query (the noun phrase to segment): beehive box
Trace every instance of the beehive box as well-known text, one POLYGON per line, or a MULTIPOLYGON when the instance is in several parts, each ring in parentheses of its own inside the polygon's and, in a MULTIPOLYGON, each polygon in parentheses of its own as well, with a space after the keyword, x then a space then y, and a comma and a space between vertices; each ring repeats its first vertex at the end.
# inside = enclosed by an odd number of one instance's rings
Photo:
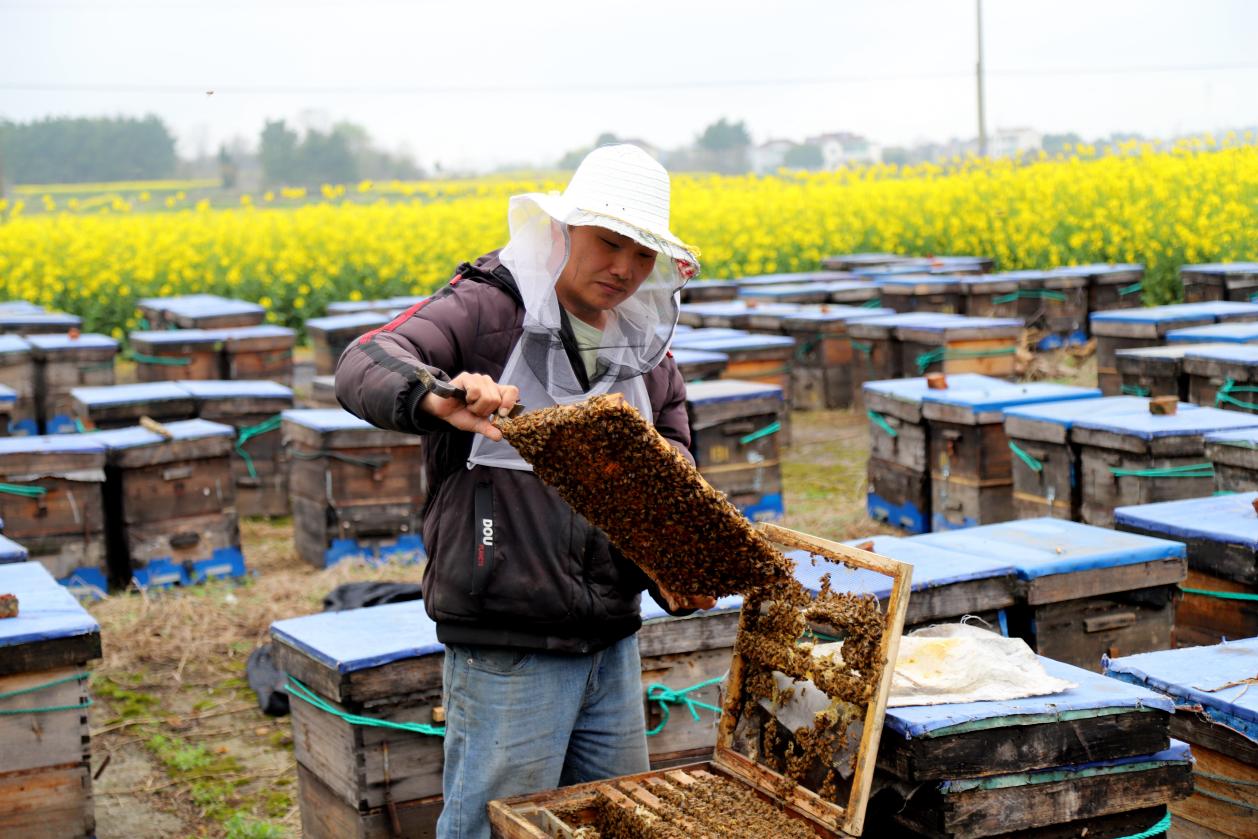
POLYGON ((821 304, 829 301, 829 289, 825 283, 804 281, 787 283, 743 286, 739 289, 739 299, 751 302, 762 303, 797 304, 821 304))
POLYGON ((1019 314, 1032 329, 1048 333, 1037 342, 1037 349, 1050 350, 1065 345, 1083 344, 1087 341, 1089 312, 1088 281, 1086 277, 1066 275, 1049 272, 1019 272, 1026 275, 1020 283, 1019 292, 1022 308, 1019 314))
POLYGON ((1186 302, 1228 300, 1250 302, 1258 290, 1258 262, 1238 262, 1182 265, 1179 271, 1186 302))
POLYGON ((208 334, 218 339, 221 347, 219 369, 216 375, 208 378, 220 378, 232 380, 270 380, 290 387, 293 380, 293 351, 295 343, 295 332, 290 328, 271 325, 254 326, 209 330, 208 334))
POLYGON ((726 494, 732 503, 753 520, 778 519, 784 514, 781 469, 781 435, 786 409, 783 392, 778 386, 732 380, 691 383, 687 388, 687 407, 692 439, 691 449, 700 472, 710 485, 726 494))
POLYGON ((331 375, 313 377, 310 390, 309 407, 332 408, 339 408, 340 406, 335 394, 335 377, 331 375))
POLYGON ((1258 639, 1246 639, 1211 647, 1155 652, 1112 660, 1107 665, 1107 676, 1146 687, 1170 697, 1177 709, 1171 721, 1172 735, 1190 743, 1195 761, 1193 772, 1195 795, 1171 806, 1178 834, 1186 836, 1245 837, 1254 836, 1254 811, 1258 806, 1258 697, 1252 689, 1253 675, 1258 672, 1258 639))
POLYGON ((283 412, 282 441, 290 463, 289 484, 297 553, 303 560, 317 567, 326 567, 345 558, 356 557, 418 561, 425 556, 419 535, 426 492, 420 436, 378 429, 340 409, 297 409, 283 412))
POLYGON ((678 321, 679 325, 697 328, 713 328, 730 329, 733 315, 745 312, 747 308, 747 301, 735 299, 730 300, 687 303, 681 305, 678 321))
POLYGON ((257 303, 208 295, 189 295, 182 297, 167 298, 161 305, 163 326, 173 326, 180 329, 218 329, 254 326, 262 323, 266 313, 265 308, 257 303))
POLYGON ((1071 436, 1080 448, 1080 477, 1082 488, 1081 517, 1086 523, 1107 526, 1113 523, 1113 510, 1117 507, 1203 496, 1213 492, 1213 469, 1204 454, 1204 436, 1210 433, 1257 426, 1258 416, 1203 407, 1197 407, 1169 415, 1154 414, 1146 411, 1076 419, 1071 436))
POLYGON ((901 351, 901 370, 907 375, 923 375, 934 372, 954 373, 976 373, 1003 378, 1012 378, 1016 372, 1016 354, 1024 328, 1020 319, 963 317, 955 320, 904 324, 897 327, 896 335, 901 351))
POLYGON ((378 300, 361 300, 357 301, 338 301, 329 303, 325 309, 327 316, 336 316, 350 314, 356 314, 364 312, 377 312, 386 314, 394 309, 386 301, 378 300))
POLYGON ((164 331, 132 332, 129 337, 131 348, 128 356, 136 364, 136 379, 140 382, 156 382, 220 378, 222 341, 213 333, 198 329, 173 329, 164 331))
POLYGON ((0 311, 0 332, 21 335, 48 334, 64 334, 81 328, 82 320, 77 316, 65 313, 38 311, 0 311))
POLYGON ((672 356, 684 380, 688 382, 704 381, 719 378, 728 365, 729 357, 722 353, 680 348, 671 351, 672 356))
POLYGON ((81 605, 37 563, 0 564, 0 592, 16 594, 20 605, 17 617, 0 620, 0 745, 0 835, 33 839, 58 839, 95 836, 89 715, 88 662, 101 657, 100 627, 81 605))
POLYGON ((812 410, 847 407, 857 401, 859 389, 853 387, 852 369, 857 362, 848 333, 849 323, 893 313, 889 309, 843 306, 827 306, 824 310, 792 314, 783 320, 783 332, 796 341, 791 373, 792 385, 792 408, 812 410))
MULTIPOLYGON (((766 835, 835 837, 860 835, 892 669, 883 666, 875 686, 871 676, 869 699, 853 704, 846 718, 863 724, 839 731, 799 756, 799 765, 785 766, 784 753, 798 754, 797 732, 812 725, 813 715, 807 714, 807 726, 796 727, 792 709, 778 704, 771 666, 764 659, 771 651, 758 649, 751 635, 759 619, 747 608, 742 612, 713 761, 675 770, 663 770, 513 797, 489 803, 492 835, 504 839, 569 835, 585 827, 585 836, 593 835, 601 813, 614 824, 618 815, 629 820, 623 835, 639 835, 633 824, 670 822, 674 816, 661 801, 704 796, 703 787, 715 783, 740 801, 708 812, 722 822, 727 835, 766 835), (739 829, 753 818, 759 822, 756 828, 739 829), (772 807, 753 815, 749 808, 762 809, 766 800, 772 807)), ((834 572, 834 591, 858 591, 843 585, 852 570, 854 585, 862 585, 864 570, 895 579, 876 654, 878 661, 894 661, 908 592, 908 566, 856 550, 769 526, 764 533, 787 548, 804 550, 822 558, 841 559, 847 567, 834 572)), ((779 662, 785 683, 797 683, 805 694, 812 689, 802 668, 811 666, 810 646, 796 660, 779 662)))
POLYGON ((795 346, 794 339, 781 335, 754 334, 744 336, 710 337, 689 332, 682 341, 674 340, 674 346, 720 353, 728 355, 729 361, 722 378, 771 384, 781 388, 788 405, 790 398, 791 370, 795 346))
POLYGON ((1217 348, 1225 345, 1167 344, 1169 345, 1117 350, 1115 354, 1115 361, 1120 383, 1119 390, 1122 395, 1147 397, 1170 396, 1182 401, 1190 401, 1189 378, 1183 368, 1183 360, 1186 353, 1200 347, 1217 348))
POLYGON ((8 488, 0 494, 0 517, 4 519, 5 535, 25 545, 32 558, 44 564, 54 576, 63 581, 75 576, 83 585, 103 590, 107 582, 102 486, 104 481, 105 449, 100 443, 79 435, 0 438, 0 479, 8 488))
POLYGON ((902 255, 886 253, 854 253, 829 256, 823 259, 821 263, 823 268, 827 270, 848 271, 855 271, 859 269, 865 269, 878 268, 895 264, 910 258, 902 255))
POLYGON ((902 353, 897 336, 899 326, 931 324, 956 320, 962 316, 951 314, 924 312, 877 316, 849 323, 848 334, 851 346, 856 354, 852 367, 854 391, 859 390, 865 382, 895 379, 910 374, 902 368, 902 353))
POLYGON ((1006 408, 1004 423, 1011 453, 1013 509, 1017 518, 1047 517, 1079 521, 1082 501, 1080 450, 1070 433, 1075 420, 1149 410, 1147 400, 1127 395, 1038 404, 1006 408))
POLYGON ((11 418, 17 401, 17 392, 12 388, 6 385, 0 384, 0 437, 9 436, 11 418))
POLYGON ((931 490, 931 530, 943 530, 1004 521, 1013 517, 1012 488, 1012 455, 1003 423, 1003 411, 1010 407, 1088 398, 1101 395, 1096 389, 1041 383, 1015 385, 1004 383, 980 389, 960 390, 927 390, 923 397, 922 416, 927 420, 931 490))
POLYGON ((1167 648, 1171 645, 1175 598, 1187 572, 1186 553, 1183 543, 1048 518, 1009 522, 948 533, 934 533, 916 537, 917 541, 976 557, 986 557, 1013 565, 1021 584, 1018 605, 1008 610, 1008 634, 1022 638, 1040 655, 1099 673, 1102 657, 1167 648))
POLYGON ((699 280, 687 283, 681 290, 681 298, 684 303, 693 303, 726 300, 730 300, 737 296, 739 285, 731 280, 710 280, 699 280))
POLYGON ((825 283, 828 293, 827 302, 831 304, 859 306, 874 309, 881 307, 881 292, 876 283, 862 279, 854 280, 836 280, 825 283))
POLYGON ((999 318, 1020 318, 1021 303, 1019 293, 1020 279, 1017 274, 995 274, 967 276, 962 279, 962 287, 964 303, 962 313, 972 317, 999 318))
MULTIPOLYGON (((931 503, 928 438, 921 407, 928 385, 925 377, 867 382, 863 385, 863 400, 870 423, 870 455, 867 467, 867 509, 869 516, 912 533, 927 532, 931 527, 931 503)), ((946 378, 945 383, 950 391, 1004 385, 1000 380, 976 374, 959 374, 946 378)))
POLYGON ((75 422, 72 388, 83 386, 112 386, 115 381, 114 361, 119 349, 117 342, 105 335, 93 334, 33 335, 28 337, 35 366, 36 398, 41 429, 47 434, 74 433, 79 430, 75 422))
POLYGON ((16 395, 9 412, 8 435, 33 435, 39 433, 34 361, 29 343, 23 338, 17 335, 0 334, 0 383, 12 389, 16 395))
POLYGON ((1218 643, 1225 640, 1258 636, 1258 518, 1252 505, 1258 493, 1248 492, 1118 508, 1115 512, 1115 526, 1122 530, 1180 541, 1187 545, 1189 572, 1176 616, 1176 645, 1183 646, 1218 643))
POLYGON ((1094 312, 1118 309, 1142 307, 1144 266, 1140 264, 1098 264, 1053 268, 1051 273, 1057 276, 1082 278, 1087 281, 1088 295, 1088 312, 1094 312))
POLYGON ((143 298, 137 302, 137 309, 141 318, 140 325, 143 331, 154 331, 179 328, 169 310, 170 306, 179 306, 186 309, 217 304, 226 299, 218 295, 210 294, 191 294, 178 296, 143 298))
POLYGON ((1249 413, 1258 413, 1258 349, 1258 345, 1186 345, 1182 366, 1187 379, 1188 399, 1196 404, 1249 413))
POLYGON ((1171 330, 1166 335, 1167 345, 1242 344, 1258 344, 1258 322, 1242 322, 1218 323, 1202 326, 1171 330))
POLYGON ((802 311, 808 311, 816 308, 793 303, 778 303, 747 300, 745 310, 730 316, 727 320, 733 328, 746 330, 751 333, 778 336, 783 335, 783 324, 785 319, 802 311))
POLYGON ((1205 435, 1205 457, 1213 465, 1216 493, 1258 491, 1258 428, 1252 429, 1237 429, 1205 435))
POLYGON ((901 313, 916 312, 933 312, 959 314, 964 311, 964 301, 962 283, 958 276, 931 274, 904 274, 892 276, 881 276, 877 278, 881 291, 880 301, 883 305, 901 313))
POLYGON ((1209 303, 1182 304, 1123 310, 1094 310, 1090 316, 1091 334, 1096 338, 1098 383, 1106 395, 1118 395, 1120 385, 1115 356, 1116 350, 1163 344, 1168 331, 1220 322, 1258 320, 1258 304, 1217 302, 1209 303))
POLYGON ((311 319, 306 321, 305 328, 314 351, 316 371, 318 375, 330 375, 334 373, 337 362, 348 345, 366 332, 386 324, 389 320, 388 316, 372 312, 366 312, 355 314, 311 319))
POLYGON ((197 416, 201 419, 228 425, 236 430, 231 462, 235 485, 236 510, 243 516, 281 516, 289 514, 288 464, 284 457, 280 429, 282 411, 294 408, 291 389, 274 381, 238 380, 234 381, 190 381, 180 385, 195 399, 197 416))
POLYGON ((20 562, 25 562, 29 560, 29 553, 25 547, 4 536, 0 535, 0 564, 6 564, 20 562))
POLYGON ((238 577, 246 573, 240 543, 231 463, 234 429, 227 425, 199 419, 165 424, 166 436, 139 426, 100 432, 90 437, 106 447, 108 468, 105 501, 111 545, 110 568, 114 580, 122 586, 132 581, 143 587, 198 582, 208 577, 238 577))
POLYGON ((1048 675, 1077 685, 1055 694, 1024 699, 889 708, 879 755, 880 775, 888 802, 872 801, 871 810, 887 813, 882 818, 872 817, 866 831, 872 836, 917 835, 973 838, 992 836, 1117 836, 1135 834, 1164 820, 1168 802, 1188 796, 1192 785, 1187 748, 1172 741, 1167 733, 1172 704, 1157 693, 1042 657, 1040 661, 1048 675), (920 787, 917 794, 905 797, 893 791, 920 787))
POLYGON ((100 430, 135 426, 144 415, 159 422, 166 422, 195 418, 195 401, 189 392, 175 382, 153 382, 151 383, 75 388, 71 391, 75 417, 88 430, 100 430))

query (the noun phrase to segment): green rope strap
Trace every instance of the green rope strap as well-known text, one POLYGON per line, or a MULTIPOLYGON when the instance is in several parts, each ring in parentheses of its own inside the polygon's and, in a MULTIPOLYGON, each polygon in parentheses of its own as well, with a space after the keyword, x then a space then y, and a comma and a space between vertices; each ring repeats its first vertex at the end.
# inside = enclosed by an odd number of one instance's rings
POLYGON ((1178 478, 1210 478, 1214 476, 1213 463, 1203 463, 1161 468, 1141 469, 1123 469, 1110 467, 1111 473, 1116 477, 1155 477, 1178 478))
POLYGON ((1229 804, 1230 805, 1253 812, 1258 812, 1258 806, 1226 796, 1197 788, 1194 788, 1194 795, 1200 795, 1229 804))
POLYGON ((796 346, 794 355, 796 360, 803 360, 820 345, 824 337, 821 333, 816 333, 805 340, 799 341, 796 346))
POLYGON ((84 423, 83 423, 82 419, 76 417, 74 419, 74 423, 77 433, 86 433, 88 430, 84 423))
POLYGON ((917 356, 916 362, 919 375, 923 374, 932 364, 945 360, 953 360, 1011 355, 1016 353, 1016 347, 1012 347, 983 350, 969 350, 940 347, 917 356))
POLYGON ((1258 787, 1258 780, 1248 780, 1219 775, 1199 770, 1194 770, 1193 775, 1215 781, 1226 783, 1230 785, 1254 787, 1258 787))
POLYGON ((322 450, 311 452, 292 450, 288 453, 293 457, 300 460, 316 460, 322 458, 332 459, 372 469, 379 469, 391 461, 389 457, 378 459, 356 458, 336 451, 322 450))
POLYGON ((1235 592, 1226 592, 1184 587, 1180 586, 1180 590, 1184 593, 1226 600, 1232 600, 1254 602, 1258 602, 1258 594, 1235 592))
POLYGON ((890 436, 894 438, 898 436, 898 431, 888 424, 882 414, 871 409, 867 409, 866 413, 869 419, 877 425, 890 436))
POLYGON ((1172 815, 1168 811, 1161 820, 1148 829, 1139 833, 1118 838, 1120 839, 1146 839, 1167 833, 1172 825, 1172 815))
POLYGON ((279 429, 282 422, 282 415, 278 414, 258 424, 239 429, 235 446, 236 453, 244 460, 250 478, 257 478, 257 474, 252 457, 243 448, 246 443, 254 437, 279 429))
POLYGON ((1151 389, 1139 385, 1129 384, 1124 384, 1119 387, 1122 394, 1140 397, 1147 397, 1151 395, 1151 389))
POLYGON ((862 308, 881 308, 881 297, 875 297, 859 305, 862 308))
POLYGON ((805 639, 800 639, 803 640, 810 639, 823 642, 836 642, 840 640, 840 638, 816 631, 810 628, 805 630, 805 639))
POLYGON ((873 347, 872 344, 861 342, 854 340, 850 340, 851 347, 867 357, 871 356, 873 347))
POLYGON ((129 358, 137 363, 170 366, 189 366, 193 359, 169 356, 156 356, 140 353, 133 350, 127 354, 129 358))
POLYGON ((646 732, 647 736, 653 736, 659 734, 667 724, 670 718, 669 704, 682 705, 689 711, 695 722, 701 721, 697 708, 703 708, 721 714, 721 708, 701 701, 688 695, 714 685, 719 684, 725 679, 725 675, 707 680, 683 689, 675 691, 660 683, 654 683, 648 686, 646 696, 647 702, 655 702, 659 705, 662 717, 660 723, 654 728, 646 732))
POLYGON ((992 303, 999 304, 1013 302, 1020 299, 1044 299, 1062 302, 1066 301, 1066 295, 1059 291, 1044 289, 1027 289, 1013 292, 993 298, 992 303))
POLYGON ((291 694, 316 708, 339 718, 352 725, 385 728, 440 737, 445 736, 445 726, 436 726, 414 722, 397 722, 348 713, 334 707, 316 694, 290 674, 288 678, 288 687, 291 694))
POLYGON ((1010 450, 1026 465, 1035 472, 1039 473, 1043 471, 1043 463, 1025 451, 1012 440, 1008 442, 1010 450))
POLYGON ((782 426, 780 421, 775 421, 764 427, 739 438, 739 445, 743 446, 762 438, 779 432, 782 426))
POLYGON ((48 490, 45 487, 4 483, 0 483, 0 493, 4 493, 14 495, 26 497, 40 497, 47 494, 48 490))
POLYGON ((1223 404, 1228 404, 1249 410, 1258 411, 1258 404, 1237 399, 1231 395, 1237 393, 1258 393, 1258 387, 1252 386, 1237 386, 1233 379, 1228 378, 1216 394, 1215 405, 1217 407, 1223 404))
POLYGON ((1118 296, 1128 296, 1142 291, 1142 281, 1138 281, 1123 287, 1118 290, 1118 296))
MULTIPOLYGON (((89 672, 80 672, 75 674, 25 688, 0 693, 0 700, 26 695, 68 683, 83 680, 89 678, 89 672)), ((87 697, 84 702, 78 704, 40 707, 20 709, 0 709, 0 716, 13 716, 25 714, 46 713, 85 709, 93 704, 92 698, 87 697)))

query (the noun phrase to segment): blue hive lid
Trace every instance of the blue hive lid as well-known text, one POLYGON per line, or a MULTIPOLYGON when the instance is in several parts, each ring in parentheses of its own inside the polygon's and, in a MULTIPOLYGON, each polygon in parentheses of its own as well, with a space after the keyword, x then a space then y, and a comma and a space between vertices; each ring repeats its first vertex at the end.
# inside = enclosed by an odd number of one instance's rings
POLYGON ((748 287, 740 289, 739 296, 743 298, 773 298, 789 296, 804 293, 824 293, 825 289, 821 283, 783 283, 785 284, 764 285, 748 287))
POLYGON ((738 284, 736 281, 729 279, 702 279, 687 283, 686 288, 736 288, 738 284))
POLYGON ((361 301, 338 301, 332 302, 327 305, 326 310, 328 316, 337 316, 374 310, 381 307, 381 302, 372 300, 363 300, 361 301))
POLYGON ((373 312, 363 312, 309 319, 305 323, 306 331, 330 331, 360 327, 369 328, 385 324, 389 321, 389 316, 373 312))
POLYGON ((1098 389, 1042 382, 1017 384, 1003 382, 995 385, 966 389, 950 387, 943 390, 929 390, 922 398, 923 404, 940 404, 968 408, 977 413, 1003 410, 1018 405, 1092 398, 1099 397, 1102 392, 1098 389))
POLYGON ((375 429, 372 425, 348 412, 337 408, 318 409, 290 409, 282 412, 283 420, 321 432, 348 430, 362 430, 375 429))
POLYGON ((72 314, 57 312, 0 312, 0 323, 12 326, 39 325, 59 325, 67 328, 80 326, 82 322, 81 318, 72 314))
MULTIPOLYGON (((1006 417, 1015 417, 1054 424, 1069 428, 1072 424, 1081 419, 1133 412, 1148 411, 1148 399, 1143 397, 1125 396, 1111 396, 1035 404, 1008 408, 1004 412, 1006 417)), ((1179 406, 1184 409, 1196 408, 1187 404, 1179 406)))
POLYGON ((169 299, 162 307, 165 312, 178 317, 210 317, 249 313, 265 314, 265 309, 259 304, 241 300, 206 295, 201 300, 190 297, 169 299))
MULTIPOLYGON (((872 552, 913 566, 911 592, 920 592, 971 581, 1013 575, 1015 570, 1009 562, 983 556, 970 556, 908 538, 888 536, 877 536, 868 538, 845 541, 845 546, 858 547, 873 541, 872 552)), ((814 567, 807 553, 793 557, 796 561, 795 577, 812 593, 819 591, 821 575, 832 573, 832 579, 862 579, 861 588, 881 598, 890 596, 892 580, 887 575, 863 569, 851 570, 838 570, 830 563, 818 561, 814 567)))
POLYGON ((900 313, 878 317, 870 317, 861 321, 862 325, 869 326, 892 328, 904 326, 918 327, 940 323, 945 324, 963 319, 965 316, 947 313, 931 312, 912 312, 908 313, 900 313))
POLYGON ((779 273, 762 275, 752 275, 738 278, 734 281, 741 284, 748 282, 762 283, 774 285, 781 284, 811 283, 822 282, 851 276, 848 272, 822 270, 824 271, 779 273))
POLYGON ((737 314, 737 316, 748 315, 754 316, 758 315, 771 316, 787 316, 803 310, 802 304, 792 303, 754 302, 754 305, 749 305, 744 311, 737 314))
POLYGON ((1258 315, 1258 304, 1227 301, 1204 301, 1201 302, 1094 312, 1089 316, 1093 322, 1109 323, 1107 322, 1142 324, 1150 323, 1157 324, 1206 319, 1211 320, 1246 314, 1258 315))
POLYGON ((699 364, 723 362, 727 362, 729 358, 726 354, 701 350, 682 348, 678 348, 671 351, 675 363, 679 366, 686 364, 699 364))
POLYGON ((866 307, 830 304, 823 309, 810 309, 802 310, 786 318, 789 322, 805 322, 826 323, 835 322, 862 321, 895 314, 894 310, 887 308, 870 308, 866 307))
POLYGON ((1205 436, 1204 440, 1208 443, 1232 444, 1239 447, 1250 448, 1258 448, 1258 427, 1251 427, 1210 433, 1205 436))
POLYGON ((46 311, 42 306, 25 301, 18 300, 0 301, 0 314, 17 313, 36 313, 46 311))
POLYGON ((82 349, 116 349, 119 343, 112 338, 101 334, 89 333, 83 333, 73 338, 68 334, 38 334, 27 336, 26 339, 31 346, 47 351, 82 349))
POLYGON ((1194 647, 1147 653, 1112 659, 1106 663, 1106 675, 1161 692, 1172 698, 1176 705, 1189 710, 1199 705, 1207 716, 1258 742, 1258 694, 1252 683, 1258 672, 1258 637, 1204 647, 1194 647))
MULTIPOLYGON (((917 403, 921 402, 929 390, 926 377, 917 377, 864 382, 862 386, 865 391, 881 394, 901 401, 917 403)), ((946 391, 986 388, 1009 387, 1010 383, 980 374, 971 373, 949 374, 946 378, 948 387, 946 391)))
POLYGON ((140 426, 92 432, 84 436, 103 444, 109 451, 117 451, 162 444, 166 442, 194 440, 216 437, 235 438, 235 427, 202 419, 193 419, 162 424, 170 433, 170 439, 140 426))
POLYGON ((0 592, 16 594, 19 600, 19 614, 13 618, 0 620, 0 647, 12 647, 25 644, 99 633, 99 625, 66 588, 58 583, 41 563, 28 561, 0 565, 0 592))
POLYGON ((1100 276, 1144 270, 1143 264, 1132 263, 1124 264, 1092 263, 1078 266, 1066 266, 1050 269, 1049 273, 1054 275, 1071 276, 1100 276))
POLYGON ((25 352, 29 353, 30 349, 30 345, 22 336, 10 334, 0 334, 0 354, 25 352))
POLYGON ((684 333, 675 333, 672 342, 672 347, 689 347, 692 342, 701 344, 715 339, 742 336, 748 336, 752 334, 745 330, 730 328, 714 328, 706 327, 692 329, 684 333))
POLYGON ((1204 358, 1245 365, 1253 365, 1258 364, 1258 344, 1238 344, 1234 345, 1215 345, 1190 348, 1184 354, 1184 358, 1204 358))
POLYGON ((888 264, 865 266, 857 266, 852 269, 853 273, 866 277, 878 283, 893 277, 907 275, 918 275, 924 277, 930 277, 924 273, 921 265, 909 263, 900 264, 888 264))
POLYGON ((1173 713, 1174 706, 1165 696, 1146 688, 1120 682, 1097 673, 1040 656, 1039 661, 1050 676, 1068 681, 1078 686, 1055 694, 1020 699, 886 708, 885 726, 906 738, 947 736, 960 726, 963 731, 971 731, 987 722, 992 728, 1011 729, 1016 726, 1042 722, 1057 723, 1062 712, 1100 711, 1119 712, 1130 710, 1151 709, 1167 713, 1173 713))
POLYGON ((786 336, 750 333, 743 335, 736 335, 712 337, 701 335, 702 329, 682 336, 682 340, 675 340, 674 345, 692 348, 726 352, 744 350, 787 348, 793 347, 796 339, 786 336))
POLYGON ((912 539, 976 557, 982 556, 1011 564, 1020 578, 1028 580, 1051 575, 1131 565, 1186 556, 1186 549, 1182 543, 1128 533, 1052 518, 1041 518, 1008 522, 965 529, 919 535, 912 539))
POLYGON ((686 387, 686 402, 696 405, 764 398, 784 400, 783 390, 779 386, 756 382, 728 379, 688 383, 686 387))
POLYGON ((1233 263, 1210 263, 1185 265, 1181 266, 1181 272, 1188 272, 1209 273, 1223 275, 1258 272, 1258 262, 1237 262, 1233 263))
MULTIPOLYGON (((885 287, 910 287, 918 285, 948 285, 960 287, 961 281, 960 277, 944 274, 916 273, 894 273, 889 275, 876 275, 875 278, 879 285, 885 287)), ((920 267, 916 270, 921 271, 920 267)))
POLYGON ((266 398, 292 400, 292 389, 271 380, 189 380, 178 382, 179 386, 196 399, 266 398))
POLYGON ((272 637, 288 644, 339 673, 350 673, 403 660, 443 653, 445 647, 437 640, 436 625, 427 615, 423 601, 409 601, 335 612, 327 612, 277 621, 271 625, 272 637))
POLYGON ((204 330, 205 334, 210 335, 219 340, 244 340, 252 338, 271 337, 284 337, 295 336, 295 330, 277 325, 260 324, 252 326, 219 328, 204 330))
POLYGON ((16 401, 17 397, 17 392, 13 388, 6 385, 0 384, 0 404, 12 403, 16 401))
POLYGON ((1235 343, 1244 344, 1258 342, 1258 322, 1228 322, 1171 330, 1166 335, 1167 343, 1235 343))
POLYGON ((100 443, 89 439, 89 435, 73 434, 51 434, 0 438, 0 455, 23 453, 51 454, 56 453, 85 454, 103 454, 106 448, 100 443))
POLYGON ((1026 273, 1033 274, 1038 277, 1043 275, 1036 272, 1011 272, 1009 273, 997 273, 965 276, 961 278, 964 289, 968 291, 979 286, 1015 283, 1019 282, 1023 279, 1029 279, 1030 277, 1015 276, 1019 273, 1026 273))
POLYGON ((1133 527, 1179 541, 1195 540, 1242 546, 1249 550, 1258 552, 1258 516, 1253 507, 1253 501, 1258 498, 1258 491, 1128 506, 1115 508, 1114 514, 1115 524, 1133 527))
POLYGON ((151 345, 165 344, 178 345, 197 343, 214 344, 220 342, 221 338, 210 331, 198 329, 172 329, 173 330, 138 331, 130 333, 130 341, 135 342, 140 342, 151 345))
POLYGON ((1045 279, 1050 276, 1050 272, 1046 270, 1014 270, 1016 271, 999 272, 977 277, 967 278, 967 281, 971 280, 981 282, 986 279, 991 280, 999 279, 1004 281, 1013 280, 1034 280, 1045 279))
POLYGON ((1199 407, 1170 415, 1154 415, 1147 410, 1135 410, 1129 413, 1121 412, 1105 416, 1076 419, 1074 428, 1111 432, 1125 436, 1151 440, 1164 437, 1196 435, 1225 430, 1258 426, 1258 415, 1223 410, 1207 407, 1199 407))
POLYGON ((173 382, 152 382, 109 386, 72 388, 71 393, 74 398, 85 405, 90 406, 121 405, 155 401, 191 400, 190 394, 179 385, 173 382))
POLYGON ((16 562, 24 562, 28 560, 29 556, 29 552, 25 547, 0 534, 0 564, 4 564, 16 562))
POLYGON ((934 320, 923 323, 903 324, 904 327, 920 331, 937 332, 945 332, 958 329, 1014 328, 1021 329, 1024 324, 1022 320, 1017 318, 976 317, 971 316, 956 316, 951 320, 934 320))
POLYGON ((174 296, 141 298, 138 302, 138 306, 151 309, 165 310, 169 305, 187 305, 192 306, 216 303, 227 299, 218 295, 199 293, 198 294, 178 295, 174 296))

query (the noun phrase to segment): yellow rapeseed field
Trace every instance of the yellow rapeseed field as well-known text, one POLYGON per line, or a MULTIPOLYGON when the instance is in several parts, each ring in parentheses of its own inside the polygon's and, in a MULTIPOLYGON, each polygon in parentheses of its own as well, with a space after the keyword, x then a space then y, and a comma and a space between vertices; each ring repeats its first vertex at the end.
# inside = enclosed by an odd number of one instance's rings
MULTIPOLYGON (((1109 261, 1142 262, 1149 268, 1146 301, 1164 302, 1178 295, 1177 270, 1184 263, 1258 258, 1258 151, 1251 136, 1187 141, 1166 152, 1132 144, 1102 157, 1088 147, 1028 163, 976 160, 910 167, 876 166, 850 171, 753 176, 675 175, 673 231, 702 250, 703 277, 723 277, 813 269, 827 254, 868 250, 921 254, 987 254, 1004 270, 1109 261)), ((82 315, 88 328, 121 336, 136 325, 135 302, 140 297, 205 291, 259 301, 270 310, 271 321, 297 326, 333 301, 424 293, 444 282, 458 263, 506 242, 505 197, 518 192, 562 188, 562 181, 483 180, 324 187, 320 192, 291 189, 241 196, 238 207, 212 210, 205 199, 194 203, 181 192, 136 203, 117 196, 95 203, 58 204, 56 195, 23 196, 0 202, 0 298, 25 300, 82 315)))

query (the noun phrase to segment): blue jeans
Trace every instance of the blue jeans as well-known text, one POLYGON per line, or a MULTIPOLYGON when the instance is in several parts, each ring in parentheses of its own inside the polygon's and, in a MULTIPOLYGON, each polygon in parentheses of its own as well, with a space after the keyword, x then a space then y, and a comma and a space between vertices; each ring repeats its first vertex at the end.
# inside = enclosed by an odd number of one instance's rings
POLYGON ((437 825, 437 839, 490 839, 487 803, 496 799, 649 770, 645 732, 644 703, 637 635, 633 635, 596 654, 564 655, 536 651, 455 645, 446 645, 443 676, 446 723, 443 788, 444 807, 437 825))

